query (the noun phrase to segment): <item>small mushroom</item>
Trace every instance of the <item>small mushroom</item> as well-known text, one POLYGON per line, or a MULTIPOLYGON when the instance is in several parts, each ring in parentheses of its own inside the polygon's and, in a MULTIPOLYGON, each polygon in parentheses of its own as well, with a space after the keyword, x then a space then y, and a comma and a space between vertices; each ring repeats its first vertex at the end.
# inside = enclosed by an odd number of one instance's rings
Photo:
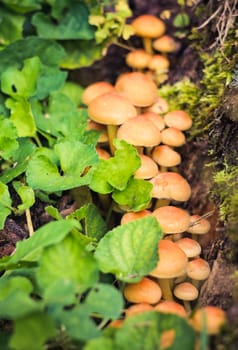
POLYGON ((160 19, 153 15, 148 14, 144 14, 135 18, 131 23, 132 27, 134 28, 135 34, 136 35, 142 38, 145 51, 149 53, 150 54, 152 54, 153 50, 152 49, 152 39, 157 38, 163 35, 166 29, 164 22, 160 19))
POLYGON ((191 312, 191 308, 190 301, 193 301, 197 299, 199 294, 198 290, 194 285, 189 282, 184 282, 175 286, 173 292, 176 297, 177 298, 183 301, 184 306, 186 311, 189 312, 191 312))
POLYGON ((182 317, 187 317, 187 313, 184 307, 184 306, 173 300, 163 300, 158 303, 158 304, 154 306, 154 310, 157 311, 164 313, 169 313, 178 315, 182 317))
POLYGON ((144 210, 136 212, 128 212, 122 215, 120 224, 125 224, 132 221, 145 217, 152 214, 151 213, 149 210, 145 209, 144 210))
POLYGON ((161 142, 172 147, 179 147, 185 144, 186 143, 186 139, 184 133, 180 130, 176 128, 172 127, 168 127, 161 131, 161 142))
POLYGON ((170 283, 171 279, 179 276, 185 273, 188 260, 184 252, 173 242, 169 240, 165 239, 161 239, 158 245, 158 253, 159 259, 157 265, 154 270, 148 274, 152 276, 158 278, 159 284, 162 291, 162 295, 165 300, 173 300, 173 295, 171 290, 170 283))
POLYGON ((175 167, 180 164, 181 164, 181 155, 170 146, 166 145, 158 145, 153 149, 152 154, 152 158, 160 167, 160 171, 166 172, 167 168, 171 168, 175 167))
POLYGON ((146 52, 145 50, 141 49, 135 49, 137 50, 130 51, 126 56, 126 64, 130 67, 137 70, 141 70, 147 67, 151 59, 151 55, 146 52))
POLYGON ((125 310, 125 318, 126 318, 139 314, 150 311, 153 311, 153 306, 151 304, 145 303, 137 303, 139 304, 134 304, 130 306, 126 309, 125 310))
POLYGON ((140 179, 150 179, 154 177, 158 174, 159 171, 156 162, 148 156, 143 154, 139 154, 139 156, 141 160, 141 164, 139 168, 136 171, 134 175, 135 178, 140 179))
POLYGON ((178 50, 180 46, 179 44, 174 38, 167 34, 164 34, 164 35, 154 40, 152 45, 155 50, 160 52, 163 53, 171 53, 178 50))
POLYGON ((191 194, 191 187, 188 182, 183 176, 178 173, 172 172, 161 172, 152 179, 148 181, 152 182, 153 188, 151 194, 153 198, 173 200, 175 201, 184 202, 190 198, 191 194))
POLYGON ((185 253, 188 258, 193 258, 198 257, 201 253, 201 245, 195 240, 191 238, 187 237, 183 237, 175 242, 185 253))
POLYGON ((85 105, 89 105, 90 102, 95 98, 106 93, 115 91, 115 90, 114 86, 110 83, 106 81, 99 81, 89 85, 85 88, 83 93, 82 96, 82 101, 85 105))
POLYGON ((190 216, 188 212, 186 210, 173 206, 169 205, 171 206, 163 206, 156 209, 152 212, 152 214, 158 221, 161 227, 162 231, 164 235, 171 234, 176 234, 180 233, 185 232, 189 224, 190 216))
POLYGON ((200 333, 205 331, 206 333, 210 335, 214 335, 219 334, 220 331, 222 327, 226 322, 226 315, 225 311, 220 308, 215 306, 207 305, 207 306, 197 309, 192 316, 191 320, 191 324, 196 331, 200 332, 200 333))
POLYGON ((121 124, 127 120, 137 115, 136 109, 130 101, 125 97, 113 92, 114 93, 106 93, 95 98, 89 103, 88 110, 89 117, 94 121, 100 124, 103 124, 107 126, 107 129, 109 141, 109 145, 112 153, 114 152, 113 140, 116 136, 117 126, 121 124))
POLYGON ((125 96, 137 107, 146 107, 152 105, 156 100, 158 94, 157 90, 158 90, 156 85, 150 77, 145 74, 141 72, 128 72, 119 76, 115 84, 115 89, 121 94, 125 96))
POLYGON ((158 95, 155 101, 152 105, 145 108, 144 111, 145 112, 153 112, 158 114, 162 114, 167 112, 169 108, 168 102, 163 97, 159 96, 158 95))
POLYGON ((143 303, 154 304, 158 303, 161 298, 162 294, 162 292, 160 286, 156 282, 151 279, 147 277, 143 277, 139 282, 135 283, 131 283, 126 285, 123 291, 124 296, 126 300, 132 303, 143 303))
POLYGON ((188 262, 187 268, 186 272, 188 277, 191 278, 192 282, 195 286, 198 286, 200 281, 207 279, 210 273, 210 267, 208 263, 205 259, 198 257, 200 258, 196 258, 188 262))
POLYGON ((168 112, 164 117, 165 124, 169 127, 174 127, 182 131, 184 131, 190 129, 192 125, 192 120, 190 116, 185 111, 181 110, 175 110, 168 112))

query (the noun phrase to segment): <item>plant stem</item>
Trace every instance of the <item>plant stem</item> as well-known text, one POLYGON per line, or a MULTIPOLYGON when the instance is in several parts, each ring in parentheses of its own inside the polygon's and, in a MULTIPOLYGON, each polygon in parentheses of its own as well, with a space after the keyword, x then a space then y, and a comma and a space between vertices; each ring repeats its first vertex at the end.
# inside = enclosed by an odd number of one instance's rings
POLYGON ((31 217, 30 209, 28 209, 30 208, 26 209, 25 213, 26 217, 27 225, 29 233, 29 236, 32 236, 34 232, 34 230, 31 217))
POLYGON ((112 155, 114 155, 115 149, 114 144, 113 146, 113 141, 116 137, 117 131, 117 126, 115 125, 107 125, 107 129, 108 137, 109 147, 112 155))

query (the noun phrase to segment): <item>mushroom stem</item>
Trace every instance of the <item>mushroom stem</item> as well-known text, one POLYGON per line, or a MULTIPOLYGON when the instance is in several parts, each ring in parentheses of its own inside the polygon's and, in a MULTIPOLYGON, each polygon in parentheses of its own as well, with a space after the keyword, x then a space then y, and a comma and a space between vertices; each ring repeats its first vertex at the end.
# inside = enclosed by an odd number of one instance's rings
POLYGON ((143 37, 142 40, 143 40, 143 44, 144 48, 147 53, 152 55, 153 53, 152 45, 152 41, 151 38, 145 37, 143 37))
POLYGON ((170 285, 170 279, 164 278, 160 278, 158 279, 160 287, 162 291, 162 295, 163 299, 172 301, 174 300, 170 285))
POLYGON ((183 300, 184 307, 188 314, 190 314, 191 310, 191 305, 190 301, 186 300, 183 300))
POLYGON ((108 137, 109 147, 112 155, 114 155, 115 149, 115 145, 114 147, 113 141, 116 137, 117 131, 117 127, 118 126, 114 125, 109 124, 108 126, 107 124, 107 129, 108 137))

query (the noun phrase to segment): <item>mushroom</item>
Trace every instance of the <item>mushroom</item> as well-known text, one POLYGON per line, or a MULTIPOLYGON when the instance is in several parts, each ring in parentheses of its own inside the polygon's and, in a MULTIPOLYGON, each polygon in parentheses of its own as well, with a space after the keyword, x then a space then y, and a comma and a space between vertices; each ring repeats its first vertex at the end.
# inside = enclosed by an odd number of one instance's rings
POLYGON ((140 282, 128 284, 124 287, 123 293, 126 300, 132 303, 143 303, 154 304, 158 303, 161 298, 162 294, 161 288, 160 287, 156 282, 151 279, 147 277, 143 277, 140 282))
POLYGON ((120 224, 125 224, 132 221, 145 217, 152 214, 151 213, 149 210, 146 209, 141 211, 135 212, 128 212, 122 215, 120 224))
POLYGON ((183 176, 178 173, 172 172, 161 172, 149 181, 152 183, 153 187, 151 194, 152 198, 165 199, 183 202, 187 201, 191 195, 191 188, 188 182, 183 176))
POLYGON ((151 40, 155 38, 157 38, 163 35, 166 29, 164 22, 160 19, 153 15, 149 14, 144 14, 135 18, 131 23, 131 24, 134 29, 135 33, 135 35, 142 37, 144 48, 147 53, 152 54, 152 44, 151 40))
POLYGON ((168 127, 161 131, 161 142, 164 144, 174 147, 179 147, 185 144, 186 142, 185 136, 183 132, 180 130, 176 128, 172 127, 168 127))
POLYGON ((107 151, 99 147, 96 147, 96 151, 100 159, 102 159, 106 160, 110 158, 112 156, 107 151))
POLYGON ((115 89, 121 94, 127 97, 132 103, 134 105, 138 107, 146 107, 152 105, 156 100, 158 94, 157 90, 158 90, 156 85, 150 77, 145 74, 141 72, 128 72, 119 76, 115 84, 115 89))
POLYGON ((82 101, 85 105, 89 105, 90 102, 95 98, 106 93, 115 91, 115 90, 114 86, 110 83, 105 81, 98 81, 87 86, 84 90, 82 96, 82 101))
POLYGON ((162 231, 164 235, 169 234, 175 234, 185 232, 189 224, 190 219, 190 215, 189 214, 186 210, 173 206, 163 206, 156 209, 152 212, 152 214, 158 221, 161 227, 162 231))
POLYGON ((153 149, 152 154, 152 158, 160 167, 160 171, 166 172, 167 168, 172 168, 180 164, 181 162, 181 155, 170 146, 166 145, 158 145, 153 149))
POLYGON ((196 331, 201 332, 205 332, 210 335, 215 335, 219 333, 222 327, 226 322, 226 315, 224 311, 220 308, 215 306, 207 305, 207 306, 197 309, 192 316, 191 320, 191 324, 196 331))
POLYGON ((185 111, 181 110, 175 110, 168 112, 164 117, 165 124, 169 127, 174 127, 182 131, 184 131, 190 129, 192 125, 192 120, 190 116, 185 111))
POLYGON ((125 310, 125 318, 127 318, 133 316, 137 314, 140 314, 144 312, 153 311, 153 306, 151 304, 145 303, 137 303, 139 304, 134 304, 130 306, 126 309, 125 310))
POLYGON ((116 134, 117 127, 116 126, 121 124, 127 120, 136 116, 137 114, 136 108, 133 105, 125 96, 121 96, 120 94, 114 92, 112 93, 106 93, 92 100, 89 104, 88 109, 89 117, 94 121, 100 124, 107 125, 108 136, 109 140, 109 145, 112 153, 114 152, 113 139, 115 138, 116 134))
POLYGON ((195 214, 190 216, 190 224, 188 230, 186 231, 190 233, 194 236, 198 235, 202 235, 208 233, 211 227, 211 225, 209 221, 205 218, 202 216, 195 214))
POLYGON ((174 40, 174 38, 169 35, 165 34, 161 36, 153 41, 152 45, 155 50, 160 52, 163 53, 170 53, 178 50, 180 46, 178 42, 174 40))
POLYGON ((92 120, 89 119, 88 122, 86 130, 95 130, 101 134, 99 134, 98 143, 104 143, 108 142, 108 138, 106 126, 102 124, 97 123, 92 120))
POLYGON ((155 125, 160 131, 164 129, 165 127, 165 125, 163 117, 158 114, 155 114, 157 113, 146 111, 148 112, 144 112, 142 115, 154 123, 155 125))
POLYGON ((173 291, 174 295, 179 299, 182 300, 186 311, 189 312, 191 312, 191 308, 190 301, 193 301, 197 299, 199 294, 198 290, 194 285, 189 282, 184 282, 177 285, 176 286, 173 291))
POLYGON ((156 163, 148 156, 143 154, 139 154, 139 156, 141 160, 141 164, 139 168, 136 171, 134 175, 135 178, 140 179, 150 179, 154 177, 158 174, 158 167, 156 163))
POLYGON ((148 68, 153 71, 155 71, 158 73, 162 73, 167 72, 169 67, 170 63, 167 57, 164 56, 159 54, 157 54, 152 56, 151 56, 150 60, 148 63, 148 68))
POLYGON ((195 240, 188 237, 183 237, 175 242, 185 253, 188 258, 194 258, 199 256, 201 252, 201 245, 195 240))
POLYGON ((143 115, 139 115, 126 121, 118 128, 117 135, 117 139, 122 139, 132 145, 142 147, 152 147, 159 144, 161 139, 160 136, 160 130, 155 126, 156 125, 143 115))
POLYGON ((159 96, 158 95, 154 103, 150 106, 145 108, 144 111, 145 112, 153 112, 158 114, 165 113, 168 111, 169 107, 168 102, 163 97, 159 96))
POLYGON ((187 317, 187 313, 184 307, 184 306, 173 300, 163 300, 158 303, 158 304, 154 306, 154 310, 157 311, 164 313, 169 313, 178 315, 182 317, 187 317))
POLYGON ((184 252, 173 242, 165 239, 161 239, 158 245, 158 255, 159 259, 157 265, 154 270, 153 270, 148 274, 157 278, 162 291, 162 295, 165 300, 173 300, 173 297, 170 285, 171 279, 179 276, 185 273, 188 260, 184 252))
POLYGON ((192 282, 195 286, 198 286, 200 281, 207 279, 210 273, 210 267, 208 263, 205 259, 198 257, 200 258, 196 258, 188 262, 186 272, 188 277, 191 278, 192 282))
POLYGON ((130 51, 126 56, 126 63, 128 66, 137 70, 141 70, 147 67, 151 59, 151 55, 146 52, 145 50, 141 49, 135 49, 137 50, 130 51))

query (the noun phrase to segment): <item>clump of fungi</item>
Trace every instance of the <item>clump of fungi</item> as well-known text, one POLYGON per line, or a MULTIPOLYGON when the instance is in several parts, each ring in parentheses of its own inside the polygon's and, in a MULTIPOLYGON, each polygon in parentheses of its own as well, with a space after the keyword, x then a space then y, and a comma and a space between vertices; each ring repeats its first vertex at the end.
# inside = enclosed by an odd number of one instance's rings
MULTIPOLYGON (((135 314, 151 310, 172 313, 187 318, 196 331, 200 332, 206 327, 207 334, 217 334, 226 319, 225 312, 216 306, 199 307, 196 303, 203 281, 208 278, 210 271, 210 265, 201 257, 202 249, 199 243, 199 236, 208 233, 210 229, 210 223, 204 215, 192 214, 178 205, 189 200, 192 190, 189 183, 177 170, 182 161, 180 147, 186 143, 186 131, 192 127, 192 118, 185 110, 171 110, 168 102, 159 95, 158 82, 156 72, 166 72, 170 66, 166 54, 178 49, 178 45, 175 40, 166 34, 166 27, 163 21, 151 15, 142 15, 131 22, 135 30, 135 34, 142 38, 144 48, 130 51, 126 58, 126 62, 133 70, 119 76, 114 85, 107 82, 99 82, 89 85, 85 90, 83 97, 84 104, 88 106, 89 125, 96 130, 101 130, 104 136, 104 142, 98 144, 97 151, 100 158, 109 159, 114 153, 113 142, 114 138, 122 139, 136 148, 141 161, 141 167, 135 172, 135 177, 144 179, 154 185, 150 196, 154 201, 152 206, 137 212, 124 212, 121 216, 121 225, 152 214, 158 221, 162 229, 163 237, 158 246, 158 264, 149 275, 142 278, 140 282, 127 284, 124 288, 124 297, 128 304, 125 314, 125 318, 135 314), (153 49, 160 51, 154 55, 153 49)), ((120 327, 124 320, 120 320, 109 325, 113 327, 120 327)))

